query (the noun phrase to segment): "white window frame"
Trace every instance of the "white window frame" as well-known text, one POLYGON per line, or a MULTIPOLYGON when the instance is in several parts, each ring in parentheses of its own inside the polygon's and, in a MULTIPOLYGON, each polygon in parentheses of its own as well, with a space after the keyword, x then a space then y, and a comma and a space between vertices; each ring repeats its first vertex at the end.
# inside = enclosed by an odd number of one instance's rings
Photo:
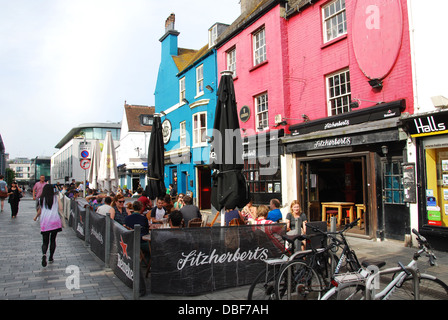
POLYGON ((252 36, 253 40, 253 65, 256 66, 262 63, 267 60, 266 49, 266 45, 265 28, 263 27, 254 32, 252 36))
POLYGON ((229 50, 228 50, 226 54, 227 58, 227 70, 229 70, 233 72, 233 75, 234 79, 237 75, 236 70, 236 47, 234 47, 229 50))
POLYGON ((186 121, 183 121, 179 123, 179 147, 182 148, 187 146, 186 128, 186 121))
POLYGON ((331 41, 343 35, 347 34, 347 29, 346 8, 345 4, 346 0, 335 0, 322 7, 323 31, 324 43, 331 41))
POLYGON ((184 104, 183 99, 187 98, 186 97, 185 79, 185 77, 183 77, 179 79, 179 100, 180 104, 184 104))
POLYGON ((344 69, 327 76, 326 79, 327 93, 328 115, 330 116, 350 112, 351 93, 350 74, 349 69, 344 69))
POLYGON ((200 112, 193 114, 193 147, 198 147, 207 146, 206 132, 207 130, 207 113, 205 110, 204 112, 200 112), (203 116, 204 122, 205 123, 201 123, 201 119, 203 116), (199 122, 199 127, 198 125, 199 122))
POLYGON ((196 68, 196 97, 197 97, 204 94, 204 75, 203 64, 202 64, 196 68))
POLYGON ((218 35, 218 27, 216 24, 211 28, 209 30, 209 48, 215 45, 218 35))
POLYGON ((255 119, 256 123, 256 127, 257 131, 260 131, 268 128, 269 127, 268 98, 268 93, 266 92, 264 93, 259 95, 254 98, 254 102, 256 115, 255 119))

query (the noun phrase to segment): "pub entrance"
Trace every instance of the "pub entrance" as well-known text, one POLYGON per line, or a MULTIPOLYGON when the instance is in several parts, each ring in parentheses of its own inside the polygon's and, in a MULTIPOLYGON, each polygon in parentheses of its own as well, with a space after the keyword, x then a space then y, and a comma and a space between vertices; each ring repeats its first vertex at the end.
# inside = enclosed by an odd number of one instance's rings
POLYGON ((298 188, 303 209, 307 214, 309 221, 320 221, 325 220, 329 222, 332 215, 338 217, 338 212, 339 206, 342 211, 341 217, 338 220, 338 229, 343 227, 346 223, 350 222, 350 208, 352 211, 352 221, 359 216, 362 222, 349 231, 360 235, 369 235, 369 213, 368 178, 367 155, 361 154, 352 154, 350 155, 320 156, 316 157, 298 158, 298 164, 299 184, 298 188))

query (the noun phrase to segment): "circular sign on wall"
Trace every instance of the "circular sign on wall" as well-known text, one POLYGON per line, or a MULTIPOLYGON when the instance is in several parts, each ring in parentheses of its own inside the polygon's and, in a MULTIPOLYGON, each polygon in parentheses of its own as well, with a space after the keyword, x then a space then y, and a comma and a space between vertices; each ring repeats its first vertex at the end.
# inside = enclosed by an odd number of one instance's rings
POLYGON ((394 66, 399 55, 402 43, 403 25, 403 17, 401 1, 395 0, 357 0, 356 6, 353 19, 352 32, 353 45, 356 59, 359 66, 366 77, 370 79, 383 79, 390 73, 394 66))
POLYGON ((172 130, 171 122, 167 119, 165 119, 162 123, 162 130, 163 140, 164 144, 166 144, 170 141, 172 130))
POLYGON ((249 120, 250 116, 250 108, 246 105, 241 108, 239 113, 240 119, 243 122, 247 122, 249 120))

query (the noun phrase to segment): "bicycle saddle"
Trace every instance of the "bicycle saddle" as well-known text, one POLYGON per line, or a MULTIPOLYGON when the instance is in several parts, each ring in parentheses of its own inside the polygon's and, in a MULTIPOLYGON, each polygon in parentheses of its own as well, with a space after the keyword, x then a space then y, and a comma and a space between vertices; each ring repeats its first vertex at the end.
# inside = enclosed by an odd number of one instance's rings
POLYGON ((366 268, 369 266, 375 266, 379 268, 381 268, 386 265, 386 263, 385 261, 373 260, 366 260, 362 261, 361 265, 366 268))

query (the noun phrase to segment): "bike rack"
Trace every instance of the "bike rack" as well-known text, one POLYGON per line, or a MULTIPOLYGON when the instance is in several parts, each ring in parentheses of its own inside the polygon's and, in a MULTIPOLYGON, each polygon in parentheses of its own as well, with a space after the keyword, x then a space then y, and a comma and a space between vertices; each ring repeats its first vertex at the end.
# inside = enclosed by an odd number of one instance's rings
MULTIPOLYGON (((373 300, 376 294, 375 288, 374 287, 373 282, 378 276, 378 278, 382 275, 386 274, 390 274, 403 272, 410 273, 413 277, 414 296, 414 300, 419 300, 419 279, 418 274, 416 269, 412 267, 397 267, 393 268, 390 268, 379 272, 372 275, 367 278, 366 286, 365 295, 366 300, 373 300), (371 286, 374 289, 370 290, 371 286)), ((386 287, 383 291, 387 290, 388 291, 392 289, 392 286, 396 286, 395 285, 392 280, 386 287)))

